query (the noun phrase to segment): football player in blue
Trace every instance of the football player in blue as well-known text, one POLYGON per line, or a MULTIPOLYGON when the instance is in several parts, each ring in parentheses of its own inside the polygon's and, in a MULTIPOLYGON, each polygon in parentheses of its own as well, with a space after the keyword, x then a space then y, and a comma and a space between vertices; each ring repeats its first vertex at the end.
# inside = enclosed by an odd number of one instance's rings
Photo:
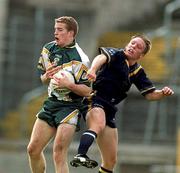
POLYGON ((141 65, 136 62, 144 57, 149 51, 151 47, 151 43, 147 37, 143 35, 134 35, 124 49, 120 49, 103 47, 100 48, 100 54, 94 58, 91 67, 88 72, 88 78, 93 81, 93 87, 94 93, 91 98, 87 98, 85 101, 89 102, 89 109, 87 114, 85 118, 88 128, 82 135, 80 140, 80 144, 78 149, 78 153, 70 163, 73 167, 84 166, 90 168, 96 167, 98 165, 97 162, 91 159, 87 155, 88 149, 92 144, 95 139, 97 139, 97 143, 99 147, 101 155, 102 161, 101 166, 99 169, 99 173, 113 173, 113 170, 117 161, 118 141, 118 132, 116 127, 116 123, 115 114, 117 110, 115 106, 127 97, 127 93, 129 90, 132 84, 134 84, 143 96, 148 100, 159 100, 171 95, 174 94, 173 90, 168 87, 167 86, 161 89, 156 89, 152 82, 147 76, 144 70, 141 65))

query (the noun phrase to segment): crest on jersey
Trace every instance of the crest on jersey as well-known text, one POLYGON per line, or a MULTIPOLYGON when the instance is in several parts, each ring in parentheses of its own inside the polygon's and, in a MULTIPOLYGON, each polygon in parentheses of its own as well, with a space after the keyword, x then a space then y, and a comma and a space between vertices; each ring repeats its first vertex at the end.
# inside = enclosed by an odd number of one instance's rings
POLYGON ((60 60, 62 57, 62 55, 57 55, 56 53, 53 63, 57 66, 59 64, 60 60))

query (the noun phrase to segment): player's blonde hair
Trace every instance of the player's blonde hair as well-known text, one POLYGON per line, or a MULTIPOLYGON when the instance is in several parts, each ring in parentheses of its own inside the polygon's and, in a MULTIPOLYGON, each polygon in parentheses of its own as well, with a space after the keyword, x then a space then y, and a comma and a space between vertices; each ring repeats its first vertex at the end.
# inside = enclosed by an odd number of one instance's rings
POLYGON ((143 34, 137 34, 133 36, 132 35, 131 39, 137 38, 138 37, 142 39, 144 41, 145 45, 146 45, 144 50, 143 53, 145 55, 149 52, 152 46, 152 44, 148 37, 143 34))
POLYGON ((74 33, 74 38, 75 38, 78 32, 79 28, 78 22, 72 17, 70 16, 63 16, 55 19, 55 23, 62 23, 66 24, 66 29, 69 31, 73 31, 74 33))

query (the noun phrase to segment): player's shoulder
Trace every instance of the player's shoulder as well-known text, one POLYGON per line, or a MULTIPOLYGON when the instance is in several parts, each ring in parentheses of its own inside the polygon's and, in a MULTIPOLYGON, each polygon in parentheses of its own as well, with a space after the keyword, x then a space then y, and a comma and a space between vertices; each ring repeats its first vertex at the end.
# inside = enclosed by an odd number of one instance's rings
POLYGON ((48 50, 50 50, 56 46, 56 42, 55 41, 51 41, 51 42, 46 43, 43 47, 48 50))
POLYGON ((123 49, 119 48, 111 47, 100 47, 99 50, 100 53, 106 53, 110 55, 111 56, 113 56, 122 52, 123 52, 123 49))
POLYGON ((85 66, 89 67, 90 66, 90 62, 89 58, 85 52, 83 50, 78 44, 77 42, 75 45, 75 47, 80 57, 81 61, 85 66))
POLYGON ((135 63, 135 64, 129 67, 129 73, 130 77, 135 76, 133 77, 138 76, 141 74, 141 75, 145 74, 145 72, 143 68, 139 63, 135 63))

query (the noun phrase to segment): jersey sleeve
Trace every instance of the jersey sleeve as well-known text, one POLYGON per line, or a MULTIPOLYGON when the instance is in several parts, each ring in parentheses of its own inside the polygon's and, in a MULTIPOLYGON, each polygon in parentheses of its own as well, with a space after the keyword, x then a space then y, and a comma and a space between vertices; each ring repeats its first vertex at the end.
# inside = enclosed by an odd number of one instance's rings
POLYGON ((42 49, 40 57, 38 63, 37 67, 39 75, 43 75, 46 71, 46 70, 48 67, 50 62, 49 57, 49 51, 46 47, 42 47, 44 48, 42 49))
POLYGON ((119 51, 119 50, 115 48, 105 47, 100 47, 99 50, 100 53, 105 55, 107 58, 107 63, 108 63, 116 56, 119 51))
POLYGON ((81 58, 81 61, 73 61, 73 72, 76 82, 76 83, 80 84, 84 84, 88 86, 90 86, 90 83, 86 76, 87 76, 87 72, 90 66, 90 61, 88 57, 76 42, 76 47, 77 51, 81 58))
POLYGON ((152 92, 156 89, 151 81, 147 76, 143 68, 140 68, 140 69, 134 77, 134 81, 133 82, 143 96, 145 96, 147 94, 152 92))

